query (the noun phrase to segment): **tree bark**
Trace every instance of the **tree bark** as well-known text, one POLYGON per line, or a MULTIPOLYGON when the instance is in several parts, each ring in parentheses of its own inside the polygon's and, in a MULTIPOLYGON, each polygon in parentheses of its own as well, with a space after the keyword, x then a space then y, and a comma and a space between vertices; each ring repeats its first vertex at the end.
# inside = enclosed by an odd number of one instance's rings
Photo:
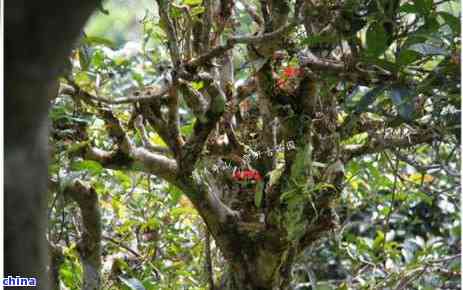
MULTIPOLYGON (((287 255, 290 253, 289 247, 287 250, 280 252, 269 251, 262 248, 255 251, 256 256, 245 255, 246 259, 241 265, 235 265, 232 263, 228 263, 227 267, 222 277, 219 290, 271 290, 275 289, 282 290, 286 290, 287 286, 285 282, 290 279, 289 272, 285 271, 289 267, 291 267, 292 261, 288 259, 291 255, 287 255)), ((260 248, 259 242, 254 245, 260 248)))
POLYGON ((64 262, 64 258, 63 249, 59 246, 49 243, 49 252, 50 260, 49 264, 48 273, 50 289, 55 290, 60 290, 59 271, 59 270, 61 266, 64 262))
POLYGON ((83 277, 82 290, 97 290, 101 288, 101 246, 102 234, 101 217, 98 196, 94 188, 84 185, 81 181, 77 180, 65 188, 64 193, 72 198, 79 206, 81 213, 83 231, 77 246, 83 269, 83 277))
POLYGON ((4 214, 5 224, 5 276, 37 277, 39 289, 50 289, 47 280, 46 267, 48 259, 45 237, 46 221, 47 159, 48 147, 47 117, 49 98, 56 93, 56 80, 60 67, 71 49, 74 40, 78 35, 86 20, 96 6, 97 2, 88 0, 78 1, 16 1, 5 1, 5 164, 5 210, 4 214))

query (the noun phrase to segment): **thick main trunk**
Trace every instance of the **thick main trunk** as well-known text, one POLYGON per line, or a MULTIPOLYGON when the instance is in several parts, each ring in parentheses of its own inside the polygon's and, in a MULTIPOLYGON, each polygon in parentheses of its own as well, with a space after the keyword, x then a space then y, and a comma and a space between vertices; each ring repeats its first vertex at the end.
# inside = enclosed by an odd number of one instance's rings
POLYGON ((286 289, 285 286, 290 277, 290 272, 289 270, 293 260, 293 248, 288 244, 279 242, 270 237, 263 237, 242 243, 240 248, 237 248, 238 254, 233 257, 227 257, 228 264, 220 283, 219 289, 224 290, 272 290, 276 289, 281 290, 286 289))
POLYGON ((224 274, 223 275, 218 289, 223 290, 287 290, 285 281, 289 281, 289 272, 285 271, 287 263, 282 263, 286 266, 277 263, 285 258, 282 256, 269 254, 269 257, 261 257, 260 259, 253 261, 248 261, 239 265, 239 268, 231 266, 228 266, 224 274))
POLYGON ((48 147, 47 117, 49 98, 53 92, 54 85, 59 69, 65 58, 70 52, 73 42, 89 15, 96 5, 98 1, 33 1, 5 1, 5 159, 4 175, 5 181, 5 249, 5 276, 37 277, 38 289, 50 289, 47 282, 46 267, 48 261, 45 237, 46 220, 47 163, 48 147))

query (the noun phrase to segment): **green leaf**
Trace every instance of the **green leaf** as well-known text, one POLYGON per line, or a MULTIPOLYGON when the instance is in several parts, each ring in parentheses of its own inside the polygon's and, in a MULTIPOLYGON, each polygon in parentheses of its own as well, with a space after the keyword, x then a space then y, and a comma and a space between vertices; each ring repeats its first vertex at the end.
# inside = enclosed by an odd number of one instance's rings
POLYGON ((200 90, 204 87, 204 82, 202 81, 194 81, 192 82, 191 83, 191 84, 194 89, 199 91, 200 90))
POLYGON ((460 23, 460 19, 449 13, 445 12, 438 12, 438 15, 442 17, 445 23, 451 28, 455 35, 460 35, 461 28, 460 23))
POLYGON ((408 195, 407 198, 413 201, 422 201, 429 205, 432 205, 433 203, 433 198, 431 197, 427 194, 421 191, 417 191, 413 193, 408 195))
POLYGON ((392 101, 397 108, 399 115, 405 120, 410 121, 413 119, 414 111, 414 105, 412 95, 413 92, 408 88, 404 86, 400 85, 393 85, 391 89, 390 97, 392 101))
POLYGON ((201 5, 203 1, 201 0, 184 0, 183 3, 183 4, 188 5, 190 6, 201 5))
POLYGON ((198 6, 191 9, 191 14, 192 16, 196 16, 200 14, 204 13, 205 9, 203 6, 198 6))
POLYGON ((87 87, 91 85, 92 83, 90 77, 86 71, 79 71, 75 77, 75 82, 81 87, 87 87))
POLYGON ((355 106, 354 111, 356 113, 358 113, 365 112, 372 103, 376 100, 377 96, 381 94, 386 88, 386 86, 384 85, 379 85, 366 93, 355 106))
POLYGON ((399 66, 406 66, 414 62, 420 58, 420 54, 414 50, 404 49, 402 50, 401 50, 399 55, 397 59, 397 64, 398 62, 399 66))
POLYGON ((436 15, 430 15, 426 17, 425 21, 425 25, 422 27, 425 32, 429 34, 435 32, 437 32, 441 25, 440 25, 435 16, 436 15))
POLYGON ((124 172, 117 170, 115 171, 114 172, 114 176, 120 184, 124 189, 127 189, 131 187, 132 182, 131 178, 124 173, 124 172))
POLYGON ((83 43, 84 43, 90 46, 99 45, 101 45, 106 46, 111 48, 115 48, 116 46, 112 41, 103 37, 93 36, 88 36, 83 39, 83 43))
POLYGON ((400 11, 402 12, 415 14, 419 13, 419 10, 417 6, 410 3, 406 3, 400 6, 400 11))
POLYGON ((154 134, 149 137, 150 141, 154 143, 155 145, 164 146, 162 147, 167 147, 167 145, 161 137, 157 134, 154 134))
POLYGON ((119 277, 120 280, 131 289, 134 290, 146 290, 142 283, 139 280, 135 278, 127 278, 119 277))
POLYGON ((180 208, 175 208, 171 210, 171 214, 174 218, 178 218, 181 216, 189 216, 187 215, 193 216, 197 214, 196 210, 194 208, 190 207, 178 207, 180 208))
POLYGON ((183 194, 183 192, 175 186, 173 185, 169 185, 169 188, 168 186, 167 191, 171 196, 173 204, 177 204, 180 199, 180 198, 183 194))
POLYGON ((367 53, 372 56, 376 57, 382 54, 387 48, 387 36, 382 24, 379 22, 374 22, 369 26, 367 30, 366 37, 367 53))
POLYGON ((99 68, 103 66, 104 64, 104 59, 105 57, 102 51, 98 50, 96 50, 91 59, 91 65, 97 68, 99 68))
POLYGON ((193 121, 189 124, 184 126, 182 126, 180 130, 182 134, 188 137, 192 134, 195 122, 194 121, 196 120, 191 120, 193 121))
POLYGON ((93 175, 100 175, 103 170, 103 168, 101 164, 95 161, 91 160, 86 160, 82 161, 78 161, 74 162, 71 166, 72 169, 76 171, 87 171, 93 175))
POLYGON ((433 0, 415 0, 415 5, 420 14, 426 15, 430 13, 432 9, 433 5, 433 0))
POLYGON ((263 182, 259 182, 256 184, 255 201, 254 199, 255 205, 258 209, 259 208, 261 207, 262 201, 263 196, 264 184, 263 182))
POLYGON ((410 46, 408 49, 419 53, 424 56, 439 55, 448 55, 449 53, 447 50, 433 45, 425 43, 418 43, 410 46))
POLYGON ((382 245, 385 239, 385 233, 383 231, 379 230, 375 233, 377 234, 375 239, 373 243, 373 248, 375 249, 379 249, 382 245))
POLYGON ((136 161, 134 161, 131 166, 131 170, 136 171, 144 171, 142 170, 146 167, 145 166, 142 162, 136 161))

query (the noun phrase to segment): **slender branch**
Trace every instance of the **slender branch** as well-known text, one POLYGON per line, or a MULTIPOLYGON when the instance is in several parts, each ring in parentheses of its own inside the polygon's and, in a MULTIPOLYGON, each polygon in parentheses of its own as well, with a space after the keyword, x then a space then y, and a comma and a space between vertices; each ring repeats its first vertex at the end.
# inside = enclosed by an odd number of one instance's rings
POLYGON ((105 166, 129 166, 134 164, 134 162, 140 162, 143 166, 143 170, 159 176, 175 184, 175 178, 177 170, 177 166, 176 161, 158 153, 151 152, 147 149, 135 146, 129 138, 121 126, 120 122, 113 116, 111 111, 105 111, 106 119, 109 125, 110 135, 114 135, 117 139, 119 149, 112 152, 109 152, 95 148, 89 148, 86 152, 86 158, 98 161, 105 166))
POLYGON ((126 250, 135 256, 139 258, 140 258, 144 257, 139 253, 136 251, 132 249, 128 246, 122 242, 120 241, 118 241, 108 236, 103 235, 102 237, 103 239, 108 241, 126 250))
POLYGON ((137 169, 141 171, 150 173, 158 176, 176 185, 177 162, 176 161, 160 154, 151 152, 144 148, 132 146, 131 144, 128 152, 124 152, 121 150, 107 151, 92 147, 87 148, 85 155, 85 159, 97 161, 104 167, 117 169, 124 168, 133 168, 136 162, 138 163, 137 169))
POLYGON ((232 43, 251 44, 256 45, 268 42, 271 42, 278 39, 282 36, 286 35, 287 34, 296 27, 299 23, 297 22, 290 22, 271 32, 255 36, 240 36, 232 37, 231 39, 232 43))
POLYGON ((226 40, 225 44, 217 46, 213 48, 206 53, 203 54, 198 57, 193 59, 185 64, 186 67, 195 67, 203 65, 207 63, 212 59, 223 55, 227 51, 233 48, 237 44, 249 44, 256 45, 260 44, 274 41, 279 39, 293 29, 298 23, 287 23, 278 29, 272 32, 259 35, 255 36, 237 36, 231 37, 226 40))
POLYGON ((171 18, 169 14, 170 6, 170 1, 160 0, 156 0, 158 4, 158 9, 160 18, 164 24, 164 29, 166 33, 168 40, 168 46, 173 64, 176 68, 180 64, 181 58, 180 51, 178 45, 176 32, 171 18))
POLYGON ((178 83, 177 79, 174 82, 176 85, 170 88, 169 92, 168 107, 168 121, 169 131, 168 129, 170 139, 173 143, 173 147, 171 148, 175 155, 178 155, 184 143, 184 141, 180 134, 180 123, 178 109, 179 111, 179 98, 177 89, 178 83))
POLYGON ((177 162, 163 155, 151 152, 144 148, 131 146, 130 151, 130 156, 132 157, 137 161, 142 163, 146 171, 163 178, 171 183, 176 184, 177 166, 177 162))
POLYGON ((377 153, 389 149, 402 148, 406 148, 425 143, 429 143, 442 138, 437 133, 431 130, 422 130, 418 132, 407 135, 409 136, 399 137, 387 137, 385 138, 379 135, 371 137, 365 144, 358 147, 352 148, 344 148, 345 158, 348 161, 355 157, 361 156, 363 155, 377 153))
POLYGON ((209 135, 216 125, 225 110, 225 104, 226 98, 224 93, 220 88, 216 81, 213 81, 206 85, 206 89, 205 89, 211 98, 211 101, 208 109, 205 115, 205 122, 199 120, 195 124, 193 131, 193 134, 184 146, 181 158, 180 157, 181 162, 180 167, 181 174, 190 174, 194 168, 195 164, 198 159, 206 141, 209 135))
MULTIPOLYGON (((84 90, 79 88, 79 87, 73 80, 67 80, 74 89, 78 89, 78 92, 88 99, 93 101, 100 102, 106 104, 110 104, 115 105, 132 103, 141 102, 139 103, 149 102, 153 100, 153 99, 157 99, 165 95, 169 91, 170 87, 166 85, 161 88, 158 93, 151 95, 146 95, 126 97, 116 98, 114 99, 101 97, 96 95, 91 94, 84 90)), ((74 91, 68 91, 70 90, 69 86, 62 90, 64 94, 65 93, 76 92, 74 91)))
POLYGON ((398 159, 403 162, 404 162, 412 166, 420 172, 422 173, 426 173, 427 171, 435 169, 440 168, 443 166, 439 164, 429 165, 427 166, 419 163, 419 161, 415 160, 412 159, 405 155, 404 155, 397 151, 392 151, 392 152, 396 157, 398 159))
POLYGON ((211 44, 210 43, 210 35, 211 29, 213 26, 214 3, 216 1, 210 0, 204 0, 203 4, 205 8, 205 12, 202 19, 203 21, 201 37, 202 47, 202 51, 206 51, 209 50, 211 44))
POLYGON ((351 63, 347 64, 343 62, 336 61, 328 59, 323 59, 316 56, 309 51, 305 51, 299 55, 299 60, 301 67, 305 66, 309 68, 314 71, 320 71, 324 73, 335 74, 339 77, 343 79, 364 83, 370 83, 379 80, 385 81, 391 79, 392 75, 388 72, 383 69, 378 67, 374 70, 366 70, 360 67, 360 62, 354 65, 355 61, 351 61, 351 63))

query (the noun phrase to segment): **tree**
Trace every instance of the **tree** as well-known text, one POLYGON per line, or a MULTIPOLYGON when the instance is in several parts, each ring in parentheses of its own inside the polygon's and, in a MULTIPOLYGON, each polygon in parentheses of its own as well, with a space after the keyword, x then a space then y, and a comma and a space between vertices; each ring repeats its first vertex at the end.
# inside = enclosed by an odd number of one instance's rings
MULTIPOLYGON (((79 163, 72 168, 100 175, 103 169, 141 172, 157 176, 183 192, 202 218, 227 264, 217 289, 289 289, 292 280, 291 269, 300 255, 346 219, 342 214, 341 193, 350 186, 352 164, 365 164, 366 156, 382 156, 375 166, 387 166, 394 173, 384 213, 387 229, 378 234, 375 247, 384 249, 388 245, 386 237, 398 192, 398 182, 404 178, 398 170, 407 163, 419 169, 422 186, 428 169, 422 170, 419 156, 427 156, 434 145, 453 157, 452 145, 459 142, 459 35, 458 18, 444 10, 442 3, 427 1, 404 3, 396 1, 262 1, 255 3, 224 1, 184 1, 180 4, 158 0, 156 18, 145 17, 143 24, 146 38, 137 54, 141 59, 142 72, 130 69, 136 61, 129 50, 123 55, 111 55, 107 41, 85 36, 71 59, 75 68, 63 76, 61 94, 70 96, 74 107, 73 120, 62 121, 70 116, 63 109, 52 116, 55 132, 54 141, 63 145, 66 161, 79 163), (111 97, 121 89, 119 81, 128 75, 141 88, 130 96, 111 97), (148 51, 149 40, 156 51, 148 51)), ((412 282, 401 277, 394 280, 399 290, 412 282)), ((367 169, 380 175, 385 172, 373 166, 367 169)), ((441 163, 440 170, 448 170, 450 165, 441 163)), ((60 169, 56 168, 52 175, 60 176, 60 169)), ((64 102, 61 97, 54 102, 64 102)))
POLYGON ((5 150, 5 209, 4 213, 5 223, 5 274, 15 276, 38 278, 38 289, 49 289, 45 273, 48 258, 45 243, 46 215, 47 149, 47 119, 49 100, 57 91, 56 80, 61 67, 85 21, 96 5, 95 1, 48 1, 44 2, 16 1, 6 1, 5 6, 7 12, 5 18, 6 29, 5 42, 5 150))

